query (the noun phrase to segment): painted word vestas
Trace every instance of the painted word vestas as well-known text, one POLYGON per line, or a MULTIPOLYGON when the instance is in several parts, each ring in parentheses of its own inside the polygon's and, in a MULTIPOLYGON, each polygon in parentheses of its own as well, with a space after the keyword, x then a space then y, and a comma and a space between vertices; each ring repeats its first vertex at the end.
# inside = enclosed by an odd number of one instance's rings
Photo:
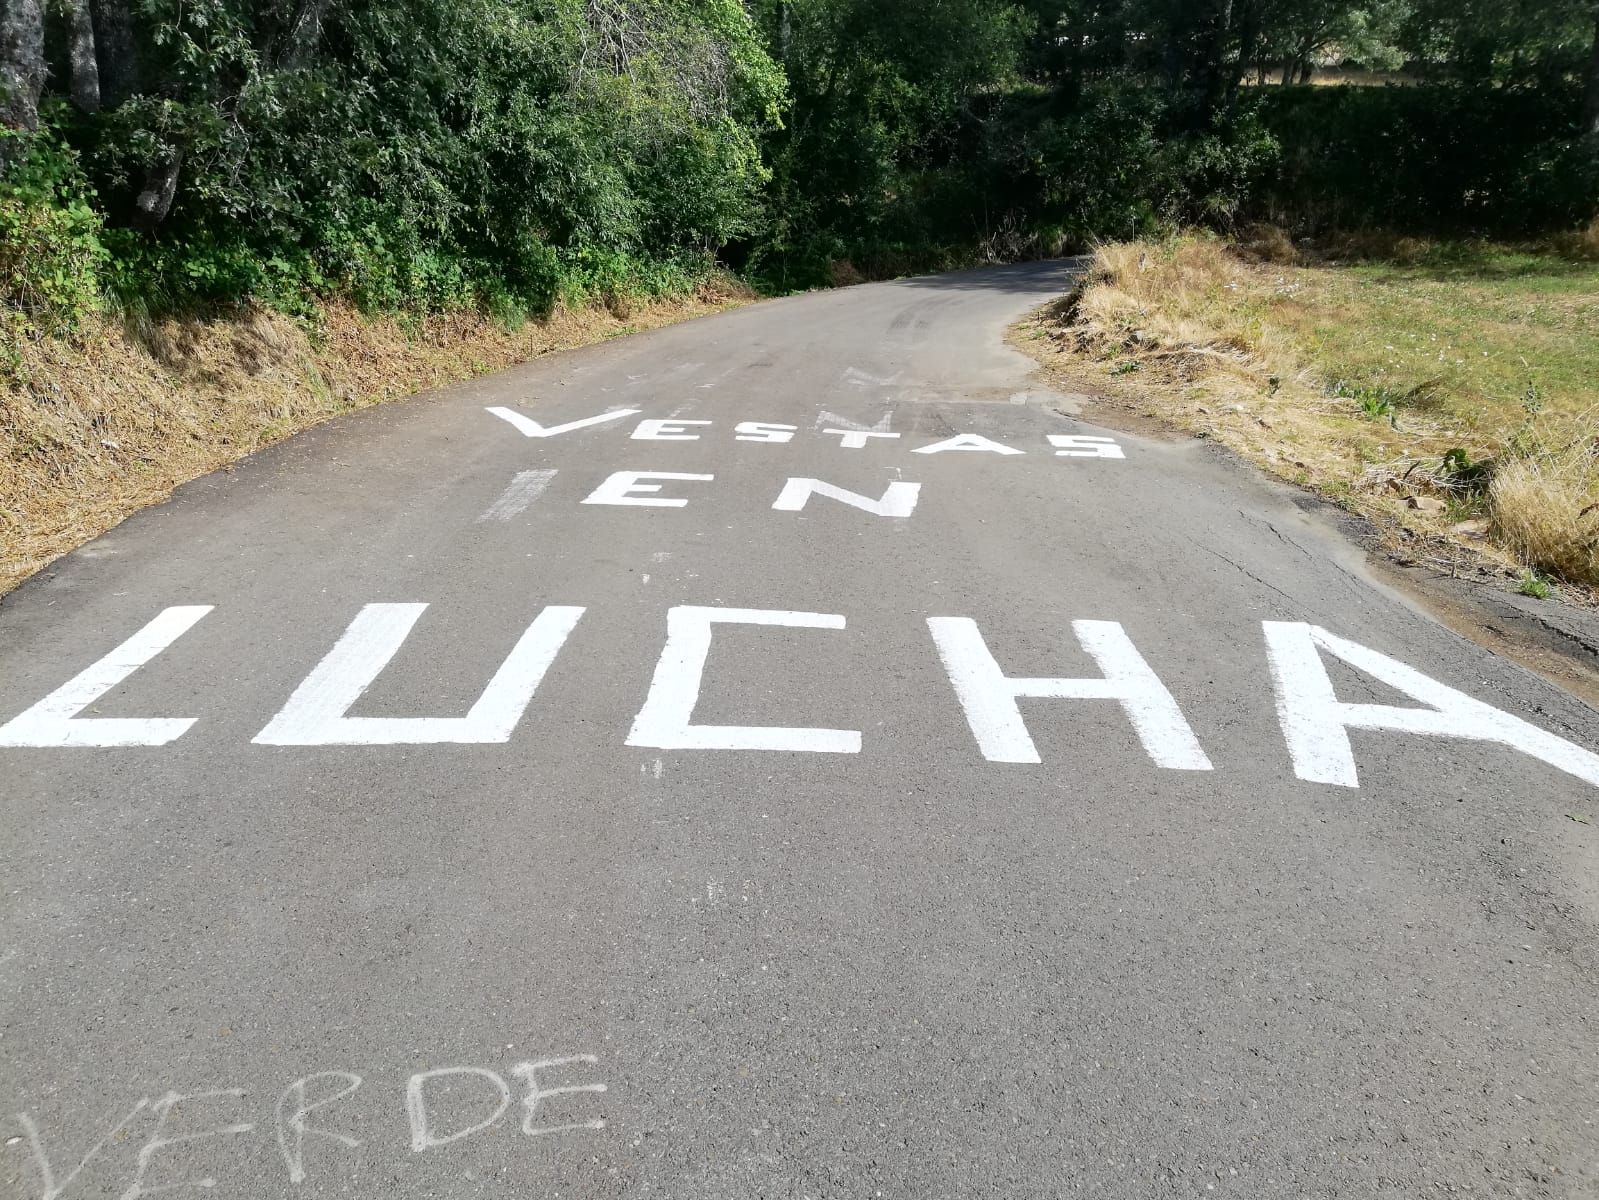
MULTIPOLYGON (((1362 730, 1499 743, 1599 787, 1599 755, 1458 691, 1384 654, 1307 623, 1266 621, 1261 628, 1283 738, 1296 775, 1307 781, 1355 788, 1359 779, 1349 731, 1362 730), (1412 699, 1417 707, 1340 701, 1326 667, 1328 656, 1412 699)), ((512 738, 544 676, 585 614, 582 606, 547 606, 535 616, 464 716, 358 717, 349 711, 397 654, 428 607, 424 602, 368 604, 254 738, 255 745, 290 746, 505 743, 512 738)), ((1177 701, 1119 622, 1078 619, 1062 630, 1094 664, 1097 673, 1071 677, 1036 677, 996 659, 975 620, 958 615, 927 618, 926 630, 982 758, 995 763, 1038 764, 1042 760, 1017 704, 1022 698, 1117 704, 1153 765, 1167 770, 1208 771, 1213 767, 1177 701)), ((628 746, 680 750, 856 754, 862 750, 863 733, 856 729, 698 723, 694 719, 715 632, 720 625, 761 626, 802 638, 847 628, 843 614, 706 606, 676 606, 665 612, 665 639, 648 689, 625 737, 628 746)), ((162 716, 124 718, 82 717, 80 713, 178 640, 212 610, 208 605, 166 608, 120 645, 0 728, 0 747, 118 747, 166 745, 184 736, 199 718, 162 716)))
MULTIPOLYGON (((619 409, 564 423, 548 426, 513 409, 498 406, 485 409, 531 439, 545 439, 639 415, 641 410, 619 409)), ((898 442, 903 434, 890 430, 886 419, 869 428, 824 412, 814 432, 826 437, 837 437, 840 449, 853 450, 898 442)), ((910 448, 911 453, 930 456, 949 453, 986 454, 1010 458, 1028 453, 1022 448, 977 433, 960 433, 910 448)), ((639 421, 629 436, 631 440, 651 442, 698 442, 715 422, 705 419, 650 418, 639 421)), ((1048 434, 1043 437, 1055 457, 1072 458, 1125 459, 1124 450, 1114 438, 1096 435, 1048 434)), ((799 431, 797 425, 760 421, 739 421, 732 427, 735 442, 781 444, 791 442, 799 431)))

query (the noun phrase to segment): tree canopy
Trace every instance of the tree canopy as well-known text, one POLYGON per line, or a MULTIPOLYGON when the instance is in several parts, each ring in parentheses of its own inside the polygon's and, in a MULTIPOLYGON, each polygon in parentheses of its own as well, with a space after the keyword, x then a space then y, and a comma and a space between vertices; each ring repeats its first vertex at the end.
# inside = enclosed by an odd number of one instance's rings
POLYGON ((546 308, 564 293, 677 287, 718 255, 780 287, 818 282, 842 259, 869 273, 1054 251, 1167 223, 1267 216, 1291 222, 1454 223, 1464 229, 1559 225, 1593 215, 1599 154, 1599 6, 1592 0, 715 0, 6 0, 0 26, 0 248, 39 235, 38 206, 80 214, 55 232, 68 248, 91 238, 93 264, 113 288, 185 304, 256 295, 281 303, 339 288, 377 306, 546 308), (1390 87, 1305 87, 1332 66, 1382 72, 1390 87))

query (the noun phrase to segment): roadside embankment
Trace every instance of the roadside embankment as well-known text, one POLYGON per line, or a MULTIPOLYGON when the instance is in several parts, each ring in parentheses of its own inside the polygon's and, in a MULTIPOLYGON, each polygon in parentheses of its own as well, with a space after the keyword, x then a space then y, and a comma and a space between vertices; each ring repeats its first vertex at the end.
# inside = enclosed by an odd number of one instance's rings
POLYGON ((1599 223, 1558 247, 1433 246, 1413 241, 1343 245, 1309 253, 1273 229, 1258 230, 1232 244, 1207 236, 1105 245, 1073 293, 1032 317, 1014 336, 1067 389, 1100 397, 1110 407, 1216 440, 1267 470, 1370 519, 1395 561, 1502 581, 1526 595, 1599 603, 1599 232, 1599 223))
POLYGON ((551 351, 584 345, 732 307, 753 297, 730 279, 717 279, 688 298, 556 312, 551 318, 512 329, 475 313, 427 317, 377 317, 331 302, 313 324, 257 307, 227 319, 179 319, 136 324, 96 318, 74 336, 25 341, 11 378, 0 383, 0 595, 50 561, 110 528, 137 510, 167 498, 175 487, 333 416, 519 363, 551 351))

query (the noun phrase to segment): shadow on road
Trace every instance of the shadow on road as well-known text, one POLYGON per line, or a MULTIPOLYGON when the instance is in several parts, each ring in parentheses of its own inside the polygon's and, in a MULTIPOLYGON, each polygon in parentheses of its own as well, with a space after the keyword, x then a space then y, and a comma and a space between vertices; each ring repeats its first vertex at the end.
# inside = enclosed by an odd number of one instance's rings
POLYGON ((908 278, 895 281, 900 286, 941 290, 967 290, 979 289, 1022 294, 1033 294, 1050 290, 1065 291, 1070 286, 1072 279, 1084 269, 1090 260, 1086 257, 1028 262, 908 278))

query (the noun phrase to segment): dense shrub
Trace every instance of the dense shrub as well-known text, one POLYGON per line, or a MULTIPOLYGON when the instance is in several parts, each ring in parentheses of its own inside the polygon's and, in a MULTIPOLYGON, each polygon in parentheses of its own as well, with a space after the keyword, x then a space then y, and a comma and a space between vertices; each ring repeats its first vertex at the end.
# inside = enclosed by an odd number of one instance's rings
POLYGON ((760 156, 759 131, 778 119, 784 84, 736 0, 367 0, 290 4, 279 0, 145 0, 134 9, 128 46, 102 46, 102 78, 122 78, 129 93, 96 112, 74 112, 60 132, 78 153, 111 230, 109 286, 127 299, 165 306, 207 306, 255 295, 294 309, 337 286, 369 307, 446 309, 478 304, 520 312, 544 312, 564 295, 682 287, 716 247, 755 230, 768 175, 760 156), (316 16, 315 37, 302 37, 308 12, 316 16))
POLYGON ((64 0, 6 8, 9 21, 34 11, 34 35, 0 37, 0 128, 43 129, 0 143, 4 252, 16 312, 55 310, 70 324, 102 285, 130 306, 213 308, 252 297, 303 314, 333 289, 377 309, 486 307, 514 320, 559 303, 686 289, 721 256, 774 289, 1055 253, 1195 222, 1222 228, 1263 217, 1307 228, 1370 225, 1450 234, 1573 230, 1599 208, 1599 78, 1585 84, 1595 17, 1590 0, 1462 6, 1438 0, 1187 5, 1161 0, 445 0, 64 0), (1330 49, 1408 71, 1409 87, 1264 86, 1273 70, 1302 81, 1330 49))
POLYGON ((1580 100, 1572 85, 1522 89, 1433 85, 1429 86, 1265 88, 1261 112, 1284 154, 1255 205, 1274 219, 1314 228, 1377 226, 1413 232, 1517 235, 1575 226, 1599 209, 1599 156, 1578 137, 1572 121, 1580 100))
POLYGON ((13 165, 0 184, 0 367, 8 374, 18 366, 17 344, 23 338, 72 330, 100 301, 100 272, 107 258, 101 239, 102 223, 75 155, 48 134, 23 135, 7 130, 0 130, 13 165))

